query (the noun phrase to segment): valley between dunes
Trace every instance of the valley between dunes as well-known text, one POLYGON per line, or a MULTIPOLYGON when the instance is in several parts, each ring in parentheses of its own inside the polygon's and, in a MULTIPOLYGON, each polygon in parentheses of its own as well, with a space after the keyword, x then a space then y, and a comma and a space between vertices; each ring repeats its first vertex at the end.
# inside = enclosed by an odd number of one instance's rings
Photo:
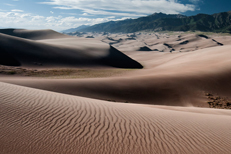
POLYGON ((83 34, 79 36, 69 36, 50 30, 37 30, 1 29, 0 34, 0 143, 0 153, 9 154, 24 154, 65 153, 69 154, 124 153, 128 154, 141 153, 221 153, 230 153, 231 133, 231 88, 231 37, 213 34, 209 35, 192 33, 177 33, 173 34, 159 33, 109 34, 83 34))

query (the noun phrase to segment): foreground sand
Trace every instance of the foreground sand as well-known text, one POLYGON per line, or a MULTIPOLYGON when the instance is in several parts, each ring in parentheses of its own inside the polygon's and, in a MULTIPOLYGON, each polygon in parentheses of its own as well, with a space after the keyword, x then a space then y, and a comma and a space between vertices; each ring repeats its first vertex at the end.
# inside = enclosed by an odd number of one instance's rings
POLYGON ((0 132, 0 153, 20 154, 21 153, 81 153, 91 154, 102 153, 198 153, 230 153, 229 147, 231 140, 230 136, 231 118, 231 113, 224 110, 204 109, 206 110, 192 108, 190 112, 177 110, 177 108, 167 107, 163 109, 156 107, 147 107, 139 105, 116 103, 118 104, 108 102, 73 96, 55 93, 8 84, 0 83, 0 90, 1 94, 0 99, 0 119, 1 123, 0 132))
MULTIPOLYGON (((47 30, 38 31, 18 30, 3 30, 0 35, 0 39, 4 41, 7 45, 0 44, 0 48, 6 53, 14 57, 13 61, 19 61, 22 66, 0 66, 0 153, 7 154, 27 154, 36 153, 41 154, 48 153, 63 154, 84 153, 88 154, 103 153, 126 153, 130 154, 139 153, 225 153, 230 153, 231 133, 231 111, 223 109, 231 109, 231 42, 231 36, 210 36, 194 34, 185 34, 181 33, 176 35, 160 34, 112 34, 108 35, 92 34, 95 38, 75 38, 47 30), (100 63, 93 60, 107 56, 111 51, 111 47, 105 43, 110 43, 116 48, 113 52, 120 53, 113 62, 100 63), (124 69, 112 68, 112 66, 117 67, 127 68, 132 61, 132 66, 144 66, 144 69, 124 69), (64 57, 65 61, 56 61, 58 52, 64 57), (84 57, 83 61, 73 62, 80 57, 84 57), (50 59, 42 54, 49 52, 50 59), (39 62, 33 63, 36 59, 36 53, 39 62), (29 57, 23 58, 22 53, 29 57), (118 61, 122 56, 122 62, 118 61), (11 46, 16 44, 17 48, 11 46), (146 51, 148 49, 156 51, 146 51)), ((7 62, 4 58, 0 58, 0 62, 7 62)))

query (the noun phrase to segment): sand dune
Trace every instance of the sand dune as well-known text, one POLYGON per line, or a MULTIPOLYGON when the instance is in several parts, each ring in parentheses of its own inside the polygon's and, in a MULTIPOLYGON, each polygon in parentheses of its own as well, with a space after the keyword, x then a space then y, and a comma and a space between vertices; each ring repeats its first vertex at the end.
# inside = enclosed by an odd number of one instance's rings
POLYGON ((70 36, 62 34, 52 30, 46 29, 48 30, 34 30, 18 29, 0 29, 0 33, 6 34, 9 35, 18 37, 28 39, 35 40, 48 39, 65 38, 70 38, 70 36))
POLYGON ((146 69, 129 72, 121 77, 117 77, 92 79, 43 79, 23 78, 15 80, 14 78, 10 79, 9 77, 0 79, 1 81, 52 91, 81 96, 113 101, 152 104, 178 106, 186 106, 209 107, 208 101, 210 101, 205 94, 207 93, 211 93, 217 96, 227 99, 227 102, 231 100, 230 80, 231 76, 231 62, 230 60, 231 56, 230 52, 231 46, 223 46, 221 47, 216 47, 199 50, 193 52, 176 54, 173 53, 145 52, 136 51, 137 55, 131 52, 130 56, 144 64, 145 68, 146 69))
MULTIPOLYGON (((101 34, 89 33, 92 35, 97 39, 110 44, 112 45, 121 51, 139 51, 139 49, 145 46, 149 48, 153 51, 168 52, 172 51, 179 52, 186 52, 193 51, 210 47, 220 46, 230 44, 230 41, 231 37, 229 36, 224 36, 213 34, 214 35, 196 34, 187 34, 180 32, 171 34, 163 33, 149 33, 141 32, 143 33, 127 34, 109 34, 105 35, 101 34)), ((85 34, 88 35, 90 34, 85 34)))
MULTIPOLYGON (((40 67, 62 67, 69 66, 67 67, 86 66, 109 66, 125 68, 142 68, 142 65, 135 61, 130 58, 113 47, 99 41, 95 40, 92 42, 86 39, 81 39, 73 37, 68 36, 67 38, 57 39, 52 39, 53 42, 56 42, 56 44, 52 44, 25 39, 0 33, 0 58, 0 64, 14 66, 40 67), (58 42, 70 42, 77 45, 73 46, 68 46, 68 44, 63 45, 58 42)), ((40 32, 34 31, 36 32, 26 32, 25 37, 28 33, 28 36, 45 38, 45 41, 50 35, 48 31, 48 34, 44 32, 47 36, 42 33, 39 36, 40 32)), ((57 33, 57 35, 63 35, 58 33, 57 33)), ((52 34, 51 37, 55 37, 52 34)))
POLYGON ((60 34, 50 30, 32 31, 7 29, 9 30, 0 30, 0 65, 9 65, 0 67, 0 153, 7 154, 39 154, 50 153, 61 154, 65 153, 70 154, 124 153, 129 154, 148 153, 208 153, 215 154, 219 153, 226 154, 230 153, 231 133, 231 114, 230 110, 231 106, 231 60, 231 37, 199 34, 184 34, 179 32, 175 35, 156 33, 114 34, 107 33, 103 34, 81 34, 82 37, 73 37, 60 34), (22 76, 29 72, 44 73, 55 72, 52 76, 28 77, 22 76), (129 68, 143 68, 144 69, 117 69, 124 72, 115 77, 112 67, 129 68), (73 77, 68 72, 81 68, 84 72, 83 78, 78 77, 78 70, 73 77), (93 72, 88 69, 100 72, 101 77, 97 78, 93 75, 85 75, 93 72), (2 75, 3 71, 11 73, 24 72, 20 74, 10 75, 2 75), (60 77, 60 73, 66 73, 71 76, 60 77), (60 78, 54 80, 56 73, 60 78), (95 38, 84 38, 91 35, 95 38), (145 48, 153 51, 145 52, 145 48))
POLYGON ((60 94, 17 86, 3 83, 0 83, 0 90, 1 94, 0 99, 1 120, 0 135, 0 152, 5 154, 10 153, 35 153, 88 153, 151 153, 230 153, 229 147, 231 142, 230 129, 231 125, 230 120, 230 115, 223 114, 209 113, 205 109, 203 113, 194 112, 176 111, 169 109, 152 108, 139 105, 118 104, 90 99, 60 94))

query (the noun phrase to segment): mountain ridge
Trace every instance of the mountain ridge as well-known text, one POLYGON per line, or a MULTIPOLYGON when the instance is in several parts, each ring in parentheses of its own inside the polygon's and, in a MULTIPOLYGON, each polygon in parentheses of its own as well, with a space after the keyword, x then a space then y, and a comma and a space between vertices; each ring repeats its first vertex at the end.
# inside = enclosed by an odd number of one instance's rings
POLYGON ((80 29, 79 32, 108 32, 115 33, 119 32, 130 33, 134 32, 147 30, 154 31, 197 31, 214 32, 231 33, 231 11, 227 11, 229 12, 223 12, 210 15, 206 14, 199 14, 192 16, 186 16, 179 14, 174 14, 154 13, 145 17, 141 17, 136 19, 128 19, 120 21, 111 21, 104 23, 97 24, 92 26, 80 29))
POLYGON ((82 25, 80 26, 75 28, 71 28, 66 30, 60 31, 63 33, 69 33, 78 31, 85 28, 90 27, 89 25, 82 25))

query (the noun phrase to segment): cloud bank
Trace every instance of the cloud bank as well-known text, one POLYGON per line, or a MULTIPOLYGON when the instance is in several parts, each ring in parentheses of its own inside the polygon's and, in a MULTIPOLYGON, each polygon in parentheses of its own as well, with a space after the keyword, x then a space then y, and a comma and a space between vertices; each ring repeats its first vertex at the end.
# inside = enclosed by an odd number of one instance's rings
POLYGON ((10 12, 0 12, 1 24, 2 22, 1 27, 10 28, 18 28, 37 29, 46 29, 63 30, 69 28, 77 27, 84 24, 91 25, 95 24, 109 21, 114 19, 114 17, 96 18, 86 18, 80 17, 78 18, 73 16, 65 17, 58 15, 60 16, 50 16, 46 17, 38 15, 34 15, 29 13, 25 13, 18 11, 13 10, 10 12))
POLYGON ((54 5, 54 8, 61 9, 76 9, 80 10, 84 13, 95 15, 119 15, 124 16, 124 14, 128 15, 141 14, 151 14, 155 12, 161 12, 169 14, 176 14, 188 11, 194 11, 195 9, 195 5, 189 4, 182 4, 176 0, 51 0, 47 2, 42 2, 42 4, 54 5))
MULTIPOLYGON (((1 27, 19 28, 36 29, 52 29, 60 31, 65 29, 77 27, 84 24, 89 25, 105 22, 113 20, 120 20, 128 18, 136 18, 142 16, 148 15, 156 12, 160 12, 170 14, 175 14, 182 13, 188 11, 193 11, 196 9, 196 5, 190 4, 183 4, 176 0, 47 0, 43 2, 38 2, 44 5, 48 5, 58 10, 56 11, 49 11, 49 16, 43 16, 25 12, 27 11, 16 9, 11 9, 11 11, 6 11, 0 10, 1 27)), ((197 0, 190 0, 193 1, 199 1, 197 0)))

